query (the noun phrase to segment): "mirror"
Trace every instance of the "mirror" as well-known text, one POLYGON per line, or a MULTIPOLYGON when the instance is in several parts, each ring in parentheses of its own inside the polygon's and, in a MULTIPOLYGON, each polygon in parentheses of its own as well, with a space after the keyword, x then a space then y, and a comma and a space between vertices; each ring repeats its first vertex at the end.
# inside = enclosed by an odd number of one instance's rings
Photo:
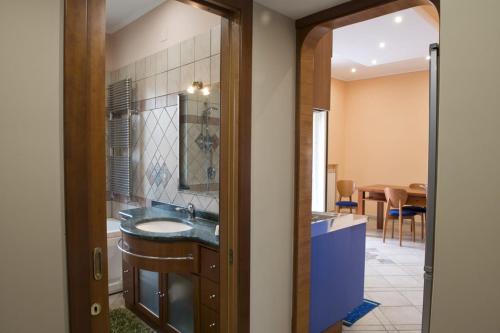
POLYGON ((200 82, 193 82, 192 86, 179 96, 179 186, 179 191, 201 194, 218 197, 219 189, 220 131, 220 90, 218 84, 210 87, 204 87, 200 82))

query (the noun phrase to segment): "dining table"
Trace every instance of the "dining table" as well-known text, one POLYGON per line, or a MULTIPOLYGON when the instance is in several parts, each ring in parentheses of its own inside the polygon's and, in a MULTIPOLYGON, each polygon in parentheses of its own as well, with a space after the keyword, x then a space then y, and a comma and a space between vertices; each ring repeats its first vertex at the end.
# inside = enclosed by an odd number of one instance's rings
POLYGON ((368 201, 372 201, 377 203, 377 229, 383 229, 384 215, 384 209, 386 200, 384 190, 386 187, 406 190, 408 194, 408 198, 407 205, 413 205, 426 206, 427 192, 421 188, 411 188, 408 186, 388 185, 382 184, 376 184, 374 185, 359 186, 355 188, 358 192, 358 203, 357 214, 361 215, 365 215, 365 203, 368 201))

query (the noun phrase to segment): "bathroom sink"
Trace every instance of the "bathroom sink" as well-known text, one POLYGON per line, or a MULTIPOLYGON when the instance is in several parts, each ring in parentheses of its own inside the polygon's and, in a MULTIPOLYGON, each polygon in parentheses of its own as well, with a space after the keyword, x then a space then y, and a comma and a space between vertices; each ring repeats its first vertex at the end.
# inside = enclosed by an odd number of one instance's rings
POLYGON ((160 233, 170 233, 187 231, 193 228, 189 225, 185 223, 176 220, 157 220, 151 221, 143 222, 136 224, 136 228, 144 231, 160 233))

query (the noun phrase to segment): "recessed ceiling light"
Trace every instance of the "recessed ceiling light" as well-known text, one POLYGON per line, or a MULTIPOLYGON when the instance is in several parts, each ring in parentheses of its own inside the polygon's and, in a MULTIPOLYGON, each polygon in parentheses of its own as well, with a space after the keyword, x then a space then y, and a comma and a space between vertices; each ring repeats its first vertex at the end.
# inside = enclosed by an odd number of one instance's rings
POLYGON ((377 64, 377 60, 375 59, 374 59, 371 61, 372 65, 376 65, 377 64))
POLYGON ((403 17, 401 16, 397 16, 394 18, 394 22, 399 24, 400 23, 403 21, 403 17))
POLYGON ((351 72, 354 73, 358 70, 355 68, 351 68, 351 72))
POLYGON ((430 55, 427 55, 426 58, 426 60, 430 60, 431 59, 430 55))
POLYGON ((386 44, 385 42, 380 42, 379 44, 379 48, 385 48, 386 44))

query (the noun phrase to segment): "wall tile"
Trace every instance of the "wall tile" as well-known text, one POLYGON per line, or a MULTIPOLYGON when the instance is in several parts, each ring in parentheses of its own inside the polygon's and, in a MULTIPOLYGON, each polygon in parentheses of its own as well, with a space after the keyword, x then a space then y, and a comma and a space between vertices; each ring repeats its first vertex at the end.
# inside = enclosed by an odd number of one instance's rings
POLYGON ((149 77, 155 75, 156 71, 156 58, 153 56, 149 56, 145 58, 145 77, 149 77))
POLYGON ((220 52, 221 38, 221 25, 217 25, 217 26, 211 28, 211 37, 210 35, 211 43, 211 55, 219 54, 220 52))
POLYGON ((210 58, 206 58, 195 63, 195 81, 199 81, 203 82, 204 85, 209 85, 210 83, 210 58))
POLYGON ((140 80, 145 78, 146 76, 146 59, 144 58, 141 59, 135 62, 135 74, 136 80, 140 80))
POLYGON ((117 82, 119 79, 119 70, 114 70, 116 71, 112 71, 110 77, 110 84, 117 82))
POLYGON ((176 68, 180 66, 180 44, 178 43, 168 48, 167 52, 168 54, 167 69, 170 70, 176 68))
POLYGON ((155 95, 156 97, 163 96, 167 94, 167 72, 165 72, 156 75, 156 91, 155 95))
POLYGON ((137 81, 137 98, 139 101, 142 100, 153 98, 155 97, 155 91, 156 81, 154 76, 137 81))
POLYGON ((216 83, 220 82, 220 55, 218 54, 216 55, 211 57, 210 60, 210 76, 211 76, 210 80, 212 85, 216 83))
POLYGON ((193 38, 186 40, 181 43, 181 65, 185 65, 194 62, 194 38, 193 38))
POLYGON ((156 64, 156 74, 166 72, 168 68, 168 55, 167 50, 162 50, 154 55, 156 64))
POLYGON ((181 69, 180 90, 183 91, 185 90, 193 83, 194 79, 195 67, 194 63, 193 63, 186 65, 181 67, 181 69))
POLYGON ((195 60, 199 60, 210 56, 210 32, 206 32, 195 37, 195 60))
POLYGON ((167 93, 169 94, 178 92, 180 89, 180 68, 176 68, 167 72, 167 93))
POLYGON ((135 79, 135 65, 134 63, 123 67, 119 69, 119 76, 118 78, 119 80, 130 79, 134 81, 135 79))
POLYGON ((167 96, 167 106, 173 106, 178 104, 178 95, 176 94, 172 94, 167 96))

